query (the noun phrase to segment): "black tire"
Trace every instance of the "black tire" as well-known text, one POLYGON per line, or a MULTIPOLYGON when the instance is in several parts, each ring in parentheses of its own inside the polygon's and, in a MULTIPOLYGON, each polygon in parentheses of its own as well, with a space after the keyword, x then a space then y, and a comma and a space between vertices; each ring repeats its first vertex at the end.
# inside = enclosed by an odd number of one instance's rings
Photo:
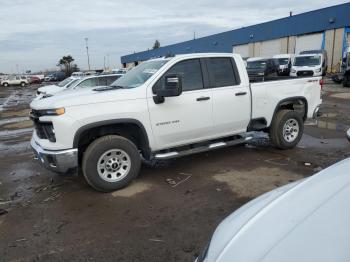
POLYGON ((8 87, 8 83, 3 83, 3 85, 4 87, 8 87))
POLYGON ((274 146, 280 149, 290 149, 295 147, 299 142, 303 134, 304 126, 303 120, 301 114, 295 111, 291 110, 279 110, 276 114, 272 122, 270 130, 270 140, 274 146), (292 122, 297 123, 298 131, 296 136, 292 134, 289 137, 293 140, 289 141, 285 139, 284 132, 284 127, 287 122, 292 122))
MULTIPOLYGON (((83 174, 87 182, 91 186, 95 189, 102 192, 109 192, 117 190, 126 187, 132 180, 136 178, 139 172, 141 164, 141 159, 140 154, 136 146, 129 140, 123 137, 115 135, 109 135, 97 139, 89 145, 83 156, 82 167, 83 174), (97 166, 98 166, 99 159, 104 155, 110 150, 121 150, 125 152, 128 156, 131 164, 130 165, 129 170, 126 174, 121 180, 112 182, 111 181, 107 181, 100 176, 97 166)), ((106 167, 106 172, 109 172, 106 167)))

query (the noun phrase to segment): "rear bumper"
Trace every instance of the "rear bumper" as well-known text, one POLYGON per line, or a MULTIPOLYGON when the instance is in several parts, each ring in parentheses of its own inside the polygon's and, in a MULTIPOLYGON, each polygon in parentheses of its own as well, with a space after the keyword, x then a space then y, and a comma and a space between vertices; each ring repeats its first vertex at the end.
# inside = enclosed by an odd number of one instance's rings
POLYGON ((318 105, 315 109, 313 113, 313 117, 311 118, 315 119, 318 119, 322 114, 320 110, 320 105, 318 105))
POLYGON ((50 170, 59 173, 66 173, 70 170, 78 167, 78 149, 74 148, 72 149, 62 150, 56 151, 46 150, 41 147, 35 142, 34 137, 31 140, 31 146, 35 154, 41 165, 50 170))

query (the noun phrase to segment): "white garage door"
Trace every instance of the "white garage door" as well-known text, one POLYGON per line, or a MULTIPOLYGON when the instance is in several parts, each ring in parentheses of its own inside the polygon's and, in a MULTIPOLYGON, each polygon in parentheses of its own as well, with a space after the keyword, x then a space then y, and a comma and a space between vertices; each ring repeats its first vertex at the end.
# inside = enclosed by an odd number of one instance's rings
POLYGON ((298 36, 296 39, 295 53, 298 54, 302 51, 309 50, 314 50, 321 49, 322 45, 323 37, 323 33, 316 33, 318 34, 314 34, 298 36))
POLYGON ((281 43, 280 39, 275 39, 277 40, 272 40, 261 42, 260 51, 260 56, 263 57, 270 57, 277 54, 280 54, 281 47, 281 43))
POLYGON ((235 53, 240 54, 243 58, 245 57, 249 57, 249 45, 247 44, 243 44, 245 45, 241 45, 233 46, 233 53, 235 53))

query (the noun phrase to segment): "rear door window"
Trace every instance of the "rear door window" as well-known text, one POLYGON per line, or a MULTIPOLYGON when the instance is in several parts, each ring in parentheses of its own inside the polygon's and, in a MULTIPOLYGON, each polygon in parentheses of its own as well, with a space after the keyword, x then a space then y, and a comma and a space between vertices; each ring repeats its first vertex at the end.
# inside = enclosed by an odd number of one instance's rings
POLYGON ((240 81, 239 82, 238 72, 236 71, 235 73, 234 66, 236 70, 237 70, 236 65, 232 63, 234 63, 233 59, 226 57, 222 57, 224 58, 211 58, 207 59, 207 65, 209 73, 210 79, 210 85, 212 88, 238 85, 240 81))

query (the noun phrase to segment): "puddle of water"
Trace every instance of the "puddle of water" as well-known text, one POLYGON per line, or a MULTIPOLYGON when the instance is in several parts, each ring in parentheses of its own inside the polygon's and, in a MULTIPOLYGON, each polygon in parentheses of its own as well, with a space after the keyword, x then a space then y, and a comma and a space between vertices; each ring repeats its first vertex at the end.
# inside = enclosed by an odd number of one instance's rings
POLYGON ((0 131, 0 136, 2 139, 6 138, 13 137, 17 136, 31 133, 33 130, 33 128, 22 128, 24 129, 10 130, 6 130, 0 131))
POLYGON ((3 99, 2 100, 0 106, 0 112, 8 109, 27 105, 33 100, 35 96, 35 92, 33 90, 29 89, 22 89, 20 90, 16 90, 11 93, 7 98, 3 99))
POLYGON ((341 149, 349 147, 349 143, 347 142, 345 138, 334 138, 324 139, 316 138, 312 136, 305 134, 303 134, 303 136, 297 147, 302 148, 315 148, 334 149, 341 149))
POLYGON ((14 118, 9 118, 0 120, 0 126, 3 125, 9 124, 16 123, 24 121, 29 120, 29 117, 12 117, 14 118))
POLYGON ((317 127, 325 129, 333 130, 338 131, 347 131, 350 127, 349 125, 347 125, 339 123, 331 122, 322 120, 318 120, 317 123, 317 127))
POLYGON ((222 182, 228 185, 229 189, 240 197, 255 197, 282 185, 289 183, 289 182, 298 180, 304 177, 298 174, 279 168, 274 167, 272 168, 265 167, 261 167, 248 171, 244 171, 232 170, 227 172, 216 174, 214 175, 213 179, 219 182, 222 182))

